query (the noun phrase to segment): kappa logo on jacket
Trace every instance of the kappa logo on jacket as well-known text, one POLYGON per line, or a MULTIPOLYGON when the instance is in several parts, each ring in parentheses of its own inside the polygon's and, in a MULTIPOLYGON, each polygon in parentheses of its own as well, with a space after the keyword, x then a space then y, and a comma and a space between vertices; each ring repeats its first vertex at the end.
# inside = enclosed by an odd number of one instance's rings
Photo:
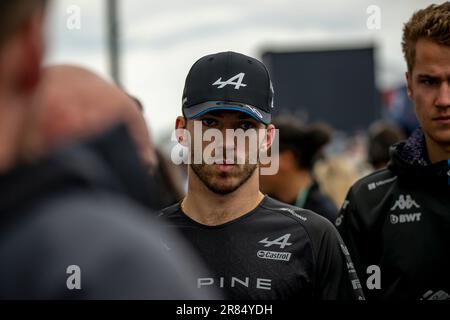
POLYGON ((420 208, 420 204, 419 206, 416 201, 410 196, 412 195, 400 195, 398 200, 396 201, 394 205, 391 209, 390 211, 399 210, 409 210, 415 208, 420 208))
MULTIPOLYGON (((409 195, 400 195, 397 201, 396 201, 390 211, 398 211, 398 210, 402 211, 421 208, 419 204, 409 195)), ((390 214, 390 223, 394 225, 397 224, 402 224, 409 223, 420 222, 422 217, 422 212, 412 212, 414 213, 400 214, 390 214)))

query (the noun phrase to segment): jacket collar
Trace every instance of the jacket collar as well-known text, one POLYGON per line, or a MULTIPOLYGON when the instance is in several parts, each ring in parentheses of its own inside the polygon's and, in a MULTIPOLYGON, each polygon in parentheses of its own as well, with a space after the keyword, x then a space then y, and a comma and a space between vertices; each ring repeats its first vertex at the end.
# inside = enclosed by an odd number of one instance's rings
POLYGON ((433 164, 430 163, 428 159, 424 134, 421 128, 418 128, 410 137, 408 140, 398 143, 391 148, 391 160, 388 166, 388 168, 397 174, 410 177, 414 179, 420 178, 418 179, 433 180, 434 182, 445 181, 445 185, 449 185, 449 180, 450 166, 448 161, 443 161, 433 164))
POLYGON ((407 163, 412 165, 423 166, 428 166, 429 164, 428 157, 426 149, 425 139, 424 134, 421 128, 418 128, 409 138, 406 142, 396 145, 395 148, 398 152, 398 156, 403 159, 407 163))

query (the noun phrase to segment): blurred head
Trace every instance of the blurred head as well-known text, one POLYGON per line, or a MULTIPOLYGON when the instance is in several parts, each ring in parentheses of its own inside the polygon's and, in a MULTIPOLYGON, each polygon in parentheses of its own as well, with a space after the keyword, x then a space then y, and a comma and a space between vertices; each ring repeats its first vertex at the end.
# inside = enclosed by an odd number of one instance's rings
POLYGON ((284 115, 274 119, 274 125, 279 131, 279 170, 276 175, 268 176, 261 176, 261 188, 263 192, 273 196, 279 191, 283 189, 283 186, 288 179, 293 179, 297 174, 312 175, 312 170, 317 160, 321 158, 323 148, 331 139, 332 130, 328 126, 320 124, 312 125, 308 127, 304 126, 301 121, 292 116, 284 115))
POLYGON ((2 81, 8 75, 12 76, 11 80, 22 80, 22 82, 28 82, 24 79, 20 79, 20 76, 36 82, 36 79, 29 79, 38 73, 44 49, 43 24, 44 12, 46 0, 17 0, 15 1, 2 1, 0 5, 0 47, 1 57, 0 61, 2 68, 2 81), (29 72, 34 71, 32 75, 26 75, 24 69, 29 72), (6 70, 13 72, 5 74, 6 70), (20 61, 24 65, 19 65, 20 61))
POLYGON ((376 122, 369 128, 368 137, 368 160, 371 165, 376 169, 380 169, 386 166, 390 159, 390 147, 400 141, 406 138, 400 128, 394 124, 387 122, 376 122))
POLYGON ((107 129, 121 122, 126 124, 145 165, 152 166, 155 162, 156 156, 154 150, 144 118, 135 100, 118 87, 109 83, 90 71, 75 66, 55 66, 46 68, 42 71, 42 80, 38 88, 33 109, 34 117, 30 125, 28 150, 32 150, 34 155, 42 155, 50 150, 80 139, 84 139, 101 133, 107 129))
POLYGON ((432 5, 415 13, 409 21, 405 24, 402 45, 408 67, 407 77, 408 87, 408 94, 414 103, 417 117, 423 129, 429 153, 435 154, 435 150, 446 149, 450 153, 450 2, 446 2, 440 5, 432 5))
POLYGON ((44 51, 44 18, 45 0, 17 0, 15 1, 1 1, 0 6, 0 172, 7 170, 20 160, 19 152, 25 121, 32 96, 40 78, 40 66, 44 51))

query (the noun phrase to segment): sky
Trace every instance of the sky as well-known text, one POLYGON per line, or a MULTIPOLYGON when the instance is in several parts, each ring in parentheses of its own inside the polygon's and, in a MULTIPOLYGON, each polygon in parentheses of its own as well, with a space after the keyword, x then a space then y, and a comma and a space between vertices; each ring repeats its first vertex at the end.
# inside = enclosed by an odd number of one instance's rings
MULTIPOLYGON (((344 47, 373 45, 375 49, 376 81, 379 89, 396 87, 404 82, 405 65, 401 49, 402 26, 414 12, 432 3, 440 3, 444 1, 406 0, 315 0, 311 1, 289 0, 166 0, 162 1, 142 0, 119 0, 119 9, 122 83, 126 90, 140 99, 145 107, 145 115, 153 135, 159 142, 173 127, 177 116, 181 114, 181 99, 185 78, 192 64, 202 56, 220 51, 234 51, 260 58, 265 50, 304 50, 309 48, 330 49, 344 47)), ((48 21, 48 37, 49 43, 46 64, 74 64, 86 67, 110 79, 106 40, 106 0, 53 0, 48 21)))

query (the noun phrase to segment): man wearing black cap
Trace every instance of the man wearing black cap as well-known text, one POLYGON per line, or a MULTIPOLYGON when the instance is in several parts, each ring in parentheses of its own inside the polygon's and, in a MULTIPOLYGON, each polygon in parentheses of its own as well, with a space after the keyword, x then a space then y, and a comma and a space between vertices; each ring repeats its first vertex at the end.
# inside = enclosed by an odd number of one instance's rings
POLYGON ((282 203, 263 195, 259 189, 259 156, 252 162, 252 155, 261 155, 269 149, 275 140, 275 128, 271 123, 271 113, 273 106, 273 90, 268 72, 264 65, 256 59, 232 52, 207 55, 194 64, 187 77, 183 98, 183 117, 178 118, 176 124, 178 141, 188 148, 191 160, 188 171, 188 194, 182 202, 164 210, 162 216, 182 232, 195 249, 199 251, 211 272, 197 275, 195 281, 198 289, 218 288, 230 299, 363 299, 359 282, 346 248, 332 224, 315 213, 282 203), (199 134, 204 138, 200 146, 191 143, 190 136, 197 140, 199 134), (208 154, 210 137, 214 136, 214 153, 208 154), (239 139, 243 136, 249 139, 244 142, 245 148, 239 148, 239 139), (251 132, 255 132, 257 143, 251 146, 251 132), (235 134, 230 137, 230 131, 235 134))

